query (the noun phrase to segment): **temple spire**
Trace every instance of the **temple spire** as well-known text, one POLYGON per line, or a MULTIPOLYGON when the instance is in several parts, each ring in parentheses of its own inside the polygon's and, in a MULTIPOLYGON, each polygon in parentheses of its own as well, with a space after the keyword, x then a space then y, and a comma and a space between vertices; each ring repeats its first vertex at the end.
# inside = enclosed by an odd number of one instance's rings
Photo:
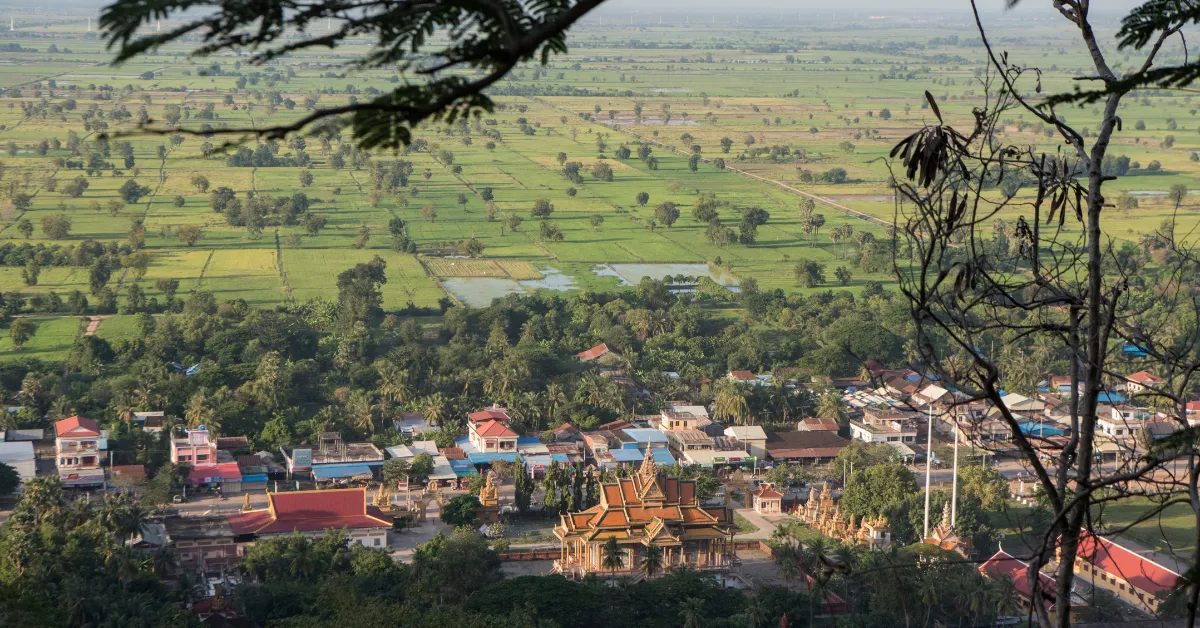
POLYGON ((642 480, 643 484, 656 481, 658 472, 657 465, 654 459, 653 448, 648 446, 643 460, 638 472, 638 476, 642 480))

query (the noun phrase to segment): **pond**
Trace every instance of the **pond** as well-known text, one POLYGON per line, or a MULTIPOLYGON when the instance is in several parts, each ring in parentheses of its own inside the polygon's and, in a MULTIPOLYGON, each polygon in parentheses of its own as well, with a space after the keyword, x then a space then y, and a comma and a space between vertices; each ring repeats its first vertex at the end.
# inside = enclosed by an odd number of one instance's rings
POLYGON ((560 291, 568 291, 577 288, 574 277, 564 274, 561 270, 551 267, 544 267, 537 269, 543 274, 543 278, 539 280, 525 280, 518 283, 529 291, 540 289, 544 289, 560 291))
POLYGON ((482 308, 490 306, 494 299, 504 297, 510 294, 527 294, 539 289, 568 291, 576 288, 574 278, 553 267, 538 268, 543 275, 543 279, 518 281, 505 278, 483 277, 453 277, 441 279, 443 286, 456 298, 467 307, 482 308))
POLYGON ((526 292, 517 281, 504 278, 474 277, 472 278, 446 278, 442 280, 443 286, 456 298, 467 307, 481 308, 490 306, 494 299, 504 297, 510 294, 522 294, 526 292))

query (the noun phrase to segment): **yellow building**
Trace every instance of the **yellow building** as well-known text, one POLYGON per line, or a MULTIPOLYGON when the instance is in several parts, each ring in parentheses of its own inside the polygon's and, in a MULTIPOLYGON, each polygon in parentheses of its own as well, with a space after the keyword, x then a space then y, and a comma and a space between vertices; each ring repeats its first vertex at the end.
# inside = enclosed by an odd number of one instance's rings
POLYGON ((697 503, 695 481, 661 477, 649 450, 636 476, 601 485, 599 504, 586 510, 562 515, 553 533, 561 540, 561 557, 554 562, 554 571, 570 578, 581 578, 590 574, 628 576, 638 579, 658 574, 680 566, 706 571, 726 571, 734 562, 733 537, 736 530, 730 510, 724 507, 706 508, 697 503), (609 539, 615 539, 620 549, 620 568, 605 567, 609 539), (657 568, 647 570, 645 557, 658 555, 657 568))

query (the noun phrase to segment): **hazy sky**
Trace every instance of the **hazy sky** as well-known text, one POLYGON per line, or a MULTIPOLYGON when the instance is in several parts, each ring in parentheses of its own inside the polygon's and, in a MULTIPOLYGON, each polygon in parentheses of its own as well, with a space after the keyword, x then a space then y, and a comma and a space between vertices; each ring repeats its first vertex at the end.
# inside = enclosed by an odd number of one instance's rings
MULTIPOLYGON (((906 13, 915 11, 964 12, 969 10, 968 0, 840 0, 834 3, 824 1, 802 0, 740 0, 736 2, 725 0, 609 0, 598 10, 605 13, 630 11, 649 12, 695 12, 718 13, 746 12, 827 13, 832 8, 842 11, 866 10, 893 13, 906 13)), ((1050 0, 1022 0, 1016 8, 1007 11, 1004 0, 980 0, 981 7, 989 12, 1010 12, 1018 15, 1054 13, 1050 0)), ((46 0, 36 4, 41 10, 55 5, 76 8, 94 7, 97 11, 112 0, 46 0)), ((1122 14, 1141 3, 1137 0, 1106 0, 1093 5, 1093 12, 1122 14)), ((30 0, 8 0, 4 3, 11 6, 31 4, 30 0)))

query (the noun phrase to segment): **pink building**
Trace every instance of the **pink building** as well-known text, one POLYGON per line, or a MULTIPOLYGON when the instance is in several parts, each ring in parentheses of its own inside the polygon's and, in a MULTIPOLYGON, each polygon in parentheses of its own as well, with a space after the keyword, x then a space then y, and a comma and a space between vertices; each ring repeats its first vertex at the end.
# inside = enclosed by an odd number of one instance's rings
POLYGON ((203 466, 215 466, 217 462, 217 447, 215 441, 205 427, 201 426, 193 430, 185 430, 184 438, 171 438, 171 462, 178 464, 187 464, 198 467, 203 466))

